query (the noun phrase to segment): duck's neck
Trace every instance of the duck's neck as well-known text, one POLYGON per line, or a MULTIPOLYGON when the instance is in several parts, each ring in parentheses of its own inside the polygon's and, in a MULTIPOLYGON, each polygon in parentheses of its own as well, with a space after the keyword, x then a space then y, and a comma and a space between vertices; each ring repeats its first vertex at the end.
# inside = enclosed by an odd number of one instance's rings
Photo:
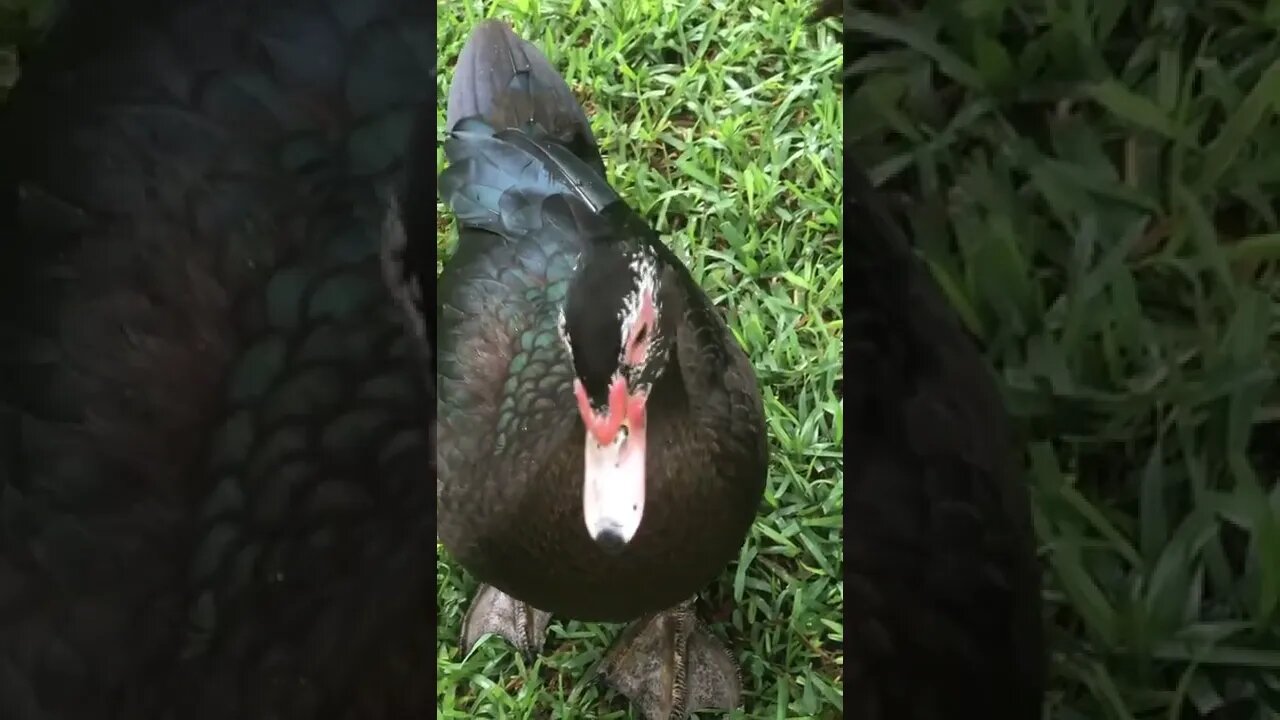
POLYGON ((673 343, 667 362, 666 369, 655 381, 646 404, 651 417, 666 422, 677 421, 686 416, 689 408, 689 400, 678 353, 678 343, 673 343))

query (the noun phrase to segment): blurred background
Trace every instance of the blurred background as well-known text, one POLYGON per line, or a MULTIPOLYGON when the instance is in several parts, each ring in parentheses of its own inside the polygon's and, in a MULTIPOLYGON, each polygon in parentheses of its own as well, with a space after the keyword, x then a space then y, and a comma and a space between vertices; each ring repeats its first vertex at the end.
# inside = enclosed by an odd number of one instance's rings
POLYGON ((1045 569, 1052 652, 1048 717, 1058 720, 1200 719, 1271 720, 1280 716, 1280 400, 1275 384, 1280 307, 1280 203, 1280 124, 1275 116, 1280 95, 1280 2, 1061 0, 884 1, 856 3, 848 57, 854 94, 846 109, 852 156, 881 186, 964 321, 985 345, 1025 435, 1027 473, 1045 569))

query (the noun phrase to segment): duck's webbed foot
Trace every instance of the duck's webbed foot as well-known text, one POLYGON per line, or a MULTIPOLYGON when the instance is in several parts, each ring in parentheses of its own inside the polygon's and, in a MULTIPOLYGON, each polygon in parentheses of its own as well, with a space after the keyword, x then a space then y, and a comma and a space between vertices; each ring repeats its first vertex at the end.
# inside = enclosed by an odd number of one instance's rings
POLYGON ((538 610, 488 585, 481 585, 471 603, 463 622, 463 646, 468 653, 485 634, 492 633, 503 637, 526 656, 533 656, 541 650, 545 642, 550 613, 538 610))
POLYGON ((741 679, 738 663, 725 647, 696 617, 690 600, 670 610, 640 619, 625 630, 606 656, 601 671, 607 683, 632 701, 649 720, 682 720, 690 712, 701 710, 728 710, 738 707, 741 697, 741 679))

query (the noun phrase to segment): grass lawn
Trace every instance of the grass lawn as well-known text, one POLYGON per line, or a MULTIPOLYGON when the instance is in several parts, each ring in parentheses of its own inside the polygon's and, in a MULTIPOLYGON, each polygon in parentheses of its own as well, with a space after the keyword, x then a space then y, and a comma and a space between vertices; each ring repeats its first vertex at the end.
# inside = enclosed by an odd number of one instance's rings
POLYGON ((1028 474, 1045 568, 1053 657, 1048 717, 1058 720, 1274 720, 1280 717, 1280 399, 1275 386, 1280 308, 1280 125, 1275 114, 1280 97, 1280 2, 963 1, 860 2, 849 57, 855 94, 847 107, 854 157, 880 181, 966 322, 984 340, 1026 436, 1028 474))
MULTIPOLYGON (((766 503, 742 556, 709 594, 709 609, 741 662, 750 718, 836 718, 841 716, 843 622, 842 471, 842 250, 839 206, 842 182, 842 113, 838 81, 842 52, 837 32, 805 23, 809 0, 769 3, 633 0, 587 1, 486 2, 487 13, 510 21, 518 33, 543 49, 587 107, 615 188, 654 224, 716 303, 723 308, 761 375, 773 444, 766 503)), ((630 718, 628 705, 586 678, 622 626, 553 620, 546 655, 528 665, 499 638, 491 638, 464 660, 458 646, 460 623, 476 584, 441 551, 438 562, 438 697, 440 718, 630 718)), ((439 9, 440 82, 439 126, 443 128, 450 71, 468 32, 483 15, 478 2, 456 2, 439 9)), ((454 242, 452 228, 440 240, 454 242)))

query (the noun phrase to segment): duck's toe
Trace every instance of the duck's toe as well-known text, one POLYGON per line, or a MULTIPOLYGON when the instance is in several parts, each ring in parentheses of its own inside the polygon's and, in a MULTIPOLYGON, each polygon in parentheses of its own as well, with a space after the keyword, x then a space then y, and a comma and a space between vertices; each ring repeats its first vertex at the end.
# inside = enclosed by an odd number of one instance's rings
POLYGON ((463 646, 468 653, 485 635, 492 633, 502 637, 527 656, 536 655, 544 646, 551 613, 538 610, 488 585, 481 585, 472 601, 463 622, 463 646))
POLYGON ((681 720, 690 712, 702 710, 728 710, 738 707, 741 699, 741 681, 738 663, 725 647, 694 615, 692 602, 687 602, 671 610, 641 619, 627 628, 608 653, 601 670, 607 683, 628 698, 651 720, 681 720))

